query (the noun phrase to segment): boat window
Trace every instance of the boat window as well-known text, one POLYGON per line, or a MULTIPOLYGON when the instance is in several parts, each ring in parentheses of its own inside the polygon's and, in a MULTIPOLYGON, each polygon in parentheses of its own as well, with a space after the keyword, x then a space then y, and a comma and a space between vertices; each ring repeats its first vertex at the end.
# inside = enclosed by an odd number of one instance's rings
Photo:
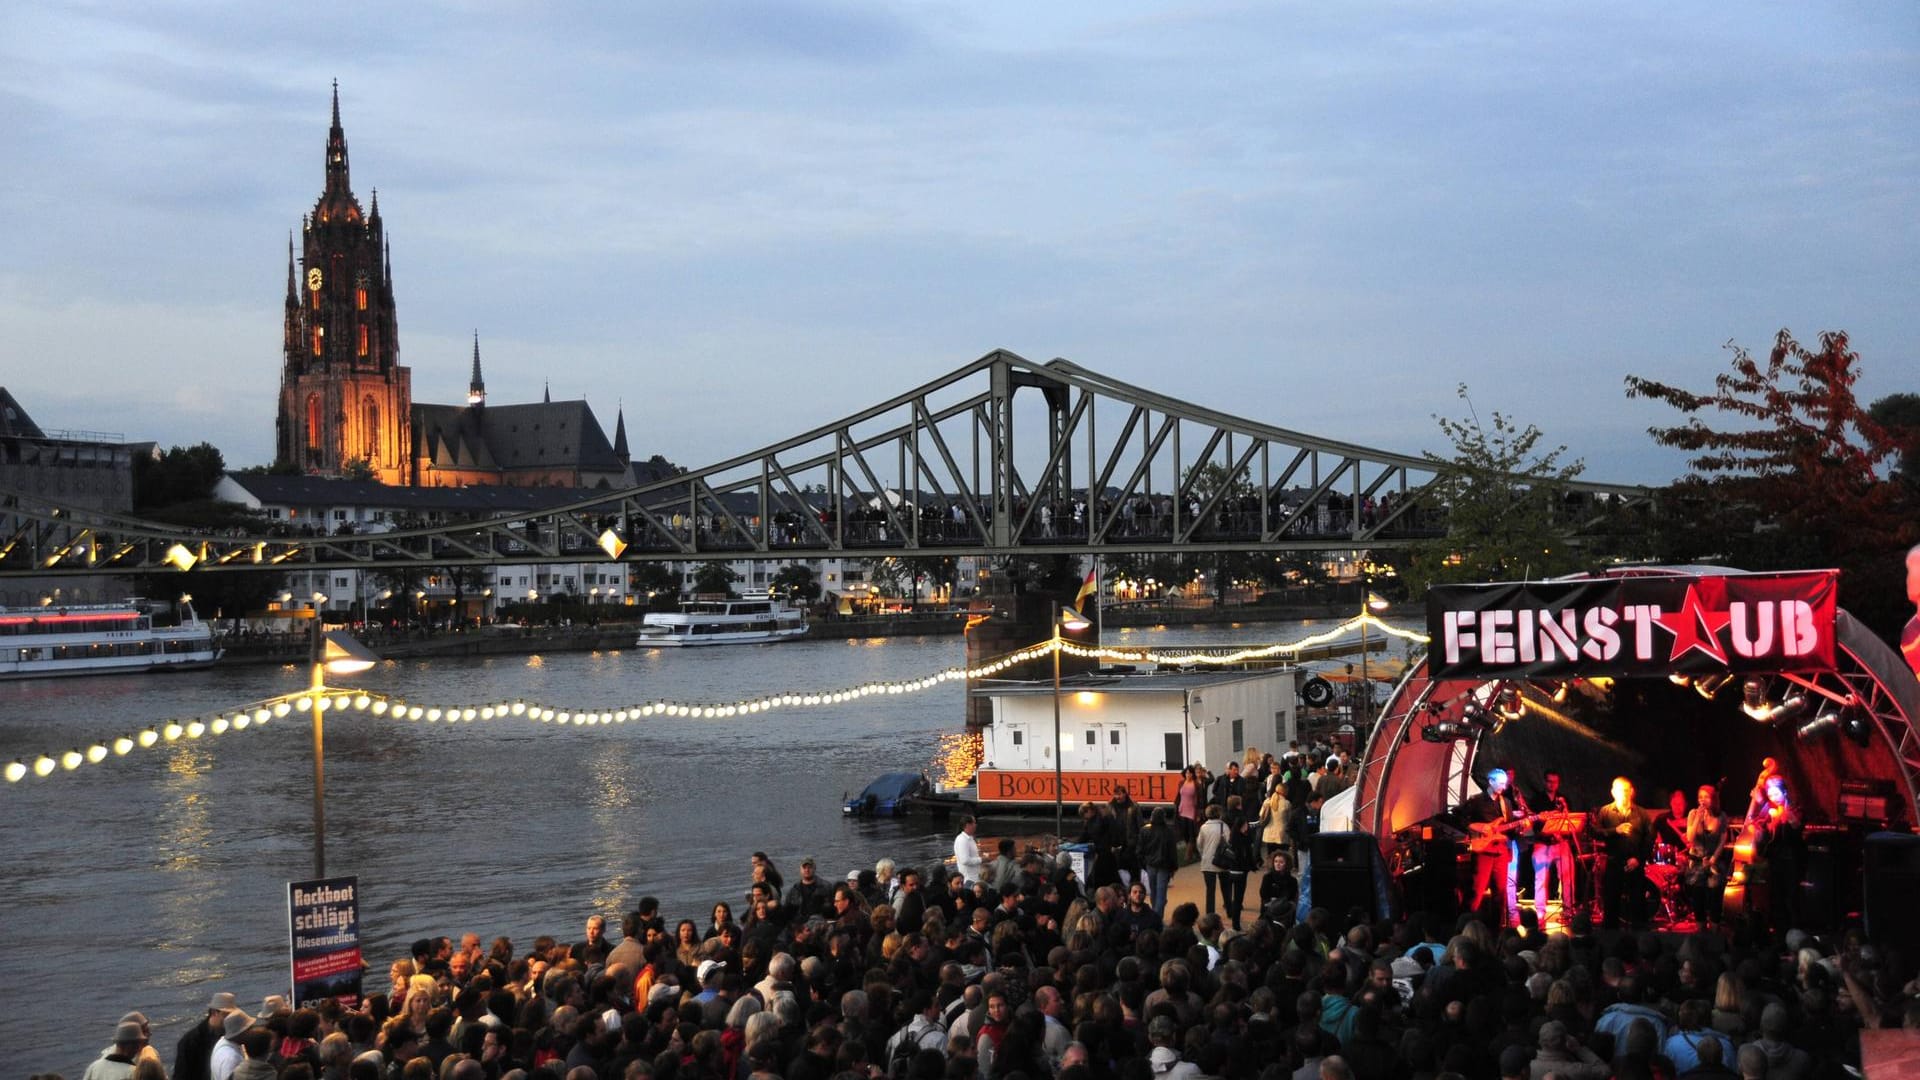
POLYGON ((1086 744, 1091 747, 1097 745, 1097 732, 1090 728, 1086 730, 1086 744))
POLYGON ((1022 745, 1024 741, 1024 732, 1014 729, 1011 733, 1013 745, 1018 746, 1022 745))

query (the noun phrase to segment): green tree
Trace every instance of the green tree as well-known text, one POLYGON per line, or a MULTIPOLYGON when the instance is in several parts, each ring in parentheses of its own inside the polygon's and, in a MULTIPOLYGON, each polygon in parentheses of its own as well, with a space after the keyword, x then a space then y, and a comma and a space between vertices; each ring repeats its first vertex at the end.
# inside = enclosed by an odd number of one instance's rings
POLYGON ((822 589, 812 569, 806 565, 794 563, 783 566, 776 574, 771 583, 771 591, 778 596, 790 598, 804 605, 810 605, 820 598, 822 589))
POLYGON ((696 594, 711 594, 732 597, 737 595, 731 586, 741 578, 727 563, 719 561, 707 561, 702 563, 695 572, 693 590, 696 594))
POLYGON ((1817 349, 1805 347, 1783 328, 1764 362, 1731 343, 1731 371, 1716 376, 1711 392, 1700 393, 1632 375, 1626 380, 1628 396, 1666 403, 1686 416, 1684 423, 1648 429, 1657 443, 1689 451, 1690 473, 1670 487, 1659 519, 1660 558, 1676 562, 1718 562, 1753 570, 1836 566, 1842 570, 1840 603, 1880 633, 1893 633, 1903 619, 1903 553, 1920 534, 1913 489, 1886 476, 1886 466, 1903 447, 1902 437, 1875 420, 1854 398, 1860 360, 1843 332, 1822 333, 1817 349), (1727 426, 1711 426, 1703 416, 1719 417, 1727 426))
POLYGON ((1898 462, 1893 475, 1912 492, 1920 493, 1920 393, 1897 393, 1877 400, 1868 407, 1868 414, 1898 446, 1898 462))
POLYGON ((680 575, 671 563, 649 561, 632 564, 628 573, 629 589, 632 594, 647 596, 649 609, 657 602, 669 608, 677 604, 681 580, 680 575))
POLYGON ((376 478, 375 472, 369 461, 363 457, 356 457, 342 463, 342 477, 349 480, 370 481, 376 478))
POLYGON ((1468 408, 1465 420, 1434 416, 1443 434, 1454 444, 1453 456, 1423 455, 1437 467, 1436 497, 1447 513, 1448 535, 1443 539, 1425 542, 1412 548, 1402 572, 1411 595, 1421 596, 1429 585, 1539 578, 1561 574, 1580 567, 1582 558, 1565 539, 1564 486, 1584 470, 1582 461, 1564 463, 1565 445, 1542 450, 1542 431, 1494 411, 1489 425, 1478 418, 1465 383, 1456 392, 1468 408))
POLYGON ((153 456, 136 456, 133 461, 133 493, 135 509, 142 511, 210 500, 215 486, 225 471, 224 460, 220 451, 209 443, 203 442, 190 447, 175 446, 153 456))

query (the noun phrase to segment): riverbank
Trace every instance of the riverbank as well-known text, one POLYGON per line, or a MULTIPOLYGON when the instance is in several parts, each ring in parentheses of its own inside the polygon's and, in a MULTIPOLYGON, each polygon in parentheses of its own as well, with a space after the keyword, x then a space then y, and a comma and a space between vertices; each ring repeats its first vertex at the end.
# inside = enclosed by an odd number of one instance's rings
MULTIPOLYGON (((636 647, 639 623, 623 621, 586 626, 550 627, 497 625, 449 630, 360 635, 362 642, 384 659, 411 659, 431 657, 471 657, 618 650, 636 647)), ((1252 624, 1342 617, 1346 609, 1333 605, 1254 605, 1217 608, 1181 604, 1113 608, 1102 613, 1102 624, 1109 628, 1252 624)), ((817 619, 810 624, 807 640, 831 640, 962 635, 966 627, 967 612, 942 612, 817 619)), ((305 663, 310 645, 306 634, 290 633, 224 638, 222 665, 305 663)))

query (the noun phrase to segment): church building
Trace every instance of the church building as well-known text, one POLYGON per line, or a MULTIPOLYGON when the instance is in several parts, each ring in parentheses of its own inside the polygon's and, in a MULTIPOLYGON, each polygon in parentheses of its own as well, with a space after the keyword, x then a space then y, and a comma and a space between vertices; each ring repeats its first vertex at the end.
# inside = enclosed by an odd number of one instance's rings
POLYGON ((414 403, 410 369, 400 363, 390 252, 375 190, 364 213, 352 190, 336 82, 325 157, 325 188, 303 223, 298 264, 290 239, 281 384, 277 423, 276 465, 313 476, 371 478, 384 484, 439 487, 476 485, 623 487, 634 483, 622 414, 612 444, 585 400, 487 406, 476 334, 467 400, 462 406, 414 403))

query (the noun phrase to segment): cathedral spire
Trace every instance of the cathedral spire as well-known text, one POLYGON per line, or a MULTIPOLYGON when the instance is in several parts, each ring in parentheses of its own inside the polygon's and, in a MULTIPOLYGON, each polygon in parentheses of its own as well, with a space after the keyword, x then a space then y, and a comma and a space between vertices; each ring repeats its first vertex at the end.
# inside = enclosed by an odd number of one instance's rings
POLYGON ((295 259, 294 237, 290 230, 288 248, 287 287, 287 302, 289 306, 298 307, 298 292, 295 259))
POLYGON ((343 199, 351 199, 347 146, 340 117, 337 78, 333 83, 331 126, 329 132, 326 155, 326 196, 337 196, 343 199))
POLYGON ((543 403, 551 404, 550 383, 550 379, 543 382, 543 403))
POLYGON ((480 354, 476 328, 473 338, 472 367, 468 399, 469 406, 476 407, 485 406, 485 392, 482 374, 480 354))
POLYGON ((624 420, 624 412, 623 405, 617 408, 616 430, 613 447, 614 454, 624 463, 630 463, 630 454, 624 420))

